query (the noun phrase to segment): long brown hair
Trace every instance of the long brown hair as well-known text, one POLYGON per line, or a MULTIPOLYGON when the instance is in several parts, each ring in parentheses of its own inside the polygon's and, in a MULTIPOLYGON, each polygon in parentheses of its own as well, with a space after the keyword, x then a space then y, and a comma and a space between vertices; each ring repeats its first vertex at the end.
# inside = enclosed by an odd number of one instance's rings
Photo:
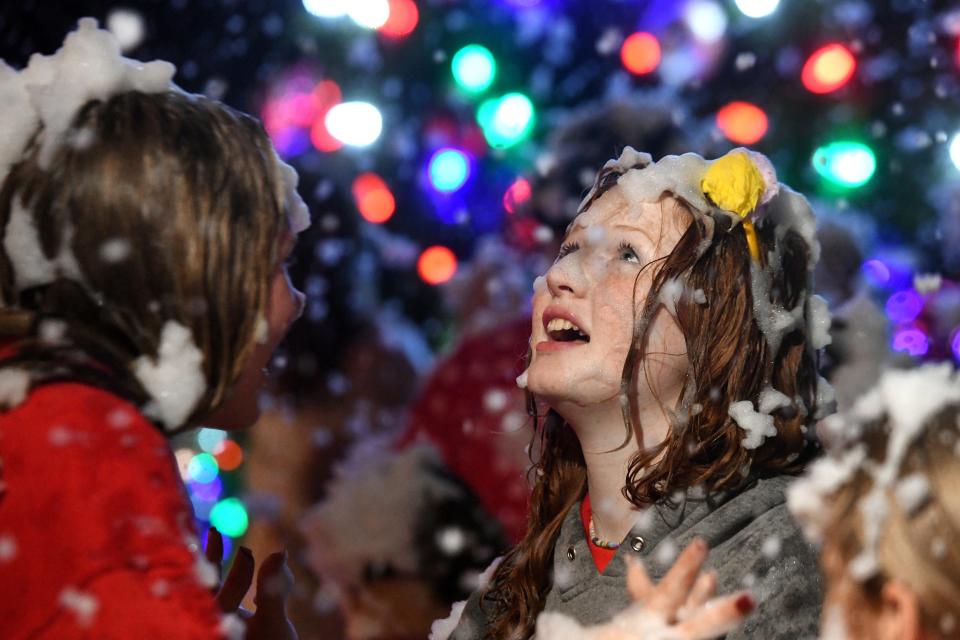
MULTIPOLYGON (((667 499, 674 492, 700 485, 708 492, 741 487, 747 478, 800 470, 815 448, 806 431, 816 407, 816 362, 802 326, 785 335, 774 354, 755 319, 751 280, 751 256, 742 224, 732 229, 726 214, 712 214, 713 231, 705 218, 690 214, 691 222, 673 250, 656 267, 651 289, 634 321, 634 338, 623 372, 623 389, 631 388, 645 356, 650 320, 662 305, 659 294, 667 282, 678 278, 686 287, 676 306, 676 320, 684 336, 689 362, 688 381, 677 413, 664 443, 636 453, 629 466, 623 493, 639 509, 667 499), (773 413, 778 435, 752 451, 742 446, 743 433, 728 413, 729 404, 742 399, 755 400, 767 385, 790 397, 792 404, 773 413), (705 291, 706 303, 696 301, 692 291, 705 291), (713 240, 704 251, 698 251, 712 232, 713 240)), ((536 475, 527 535, 505 556, 480 600, 490 620, 486 638, 518 640, 530 637, 551 585, 551 569, 555 544, 565 515, 586 492, 586 467, 578 439, 560 415, 551 409, 541 420, 531 395, 527 402, 535 423, 533 471, 536 475)), ((771 276, 770 302, 792 310, 809 295, 811 250, 797 232, 762 223, 757 225, 762 260, 777 242, 781 263, 771 276)), ((581 205, 580 213, 615 184, 622 170, 607 167, 598 175, 593 196, 581 205)), ((625 412, 628 434, 637 423, 625 412)))
POLYGON ((271 275, 278 257, 278 239, 285 219, 282 183, 269 139, 257 121, 210 99, 174 92, 148 94, 132 91, 88 102, 77 114, 50 162, 40 163, 36 138, 0 188, 0 228, 6 231, 0 254, 0 333, 15 344, 15 354, 1 366, 27 369, 34 385, 57 380, 73 380, 104 387, 142 405, 149 399, 129 367, 141 355, 157 357, 163 325, 172 320, 188 328, 202 355, 206 389, 185 424, 204 416, 222 403, 256 344, 257 325, 267 304, 271 275), (42 260, 61 266, 44 281, 19 282, 10 252, 23 250, 9 234, 11 217, 28 214, 42 260))

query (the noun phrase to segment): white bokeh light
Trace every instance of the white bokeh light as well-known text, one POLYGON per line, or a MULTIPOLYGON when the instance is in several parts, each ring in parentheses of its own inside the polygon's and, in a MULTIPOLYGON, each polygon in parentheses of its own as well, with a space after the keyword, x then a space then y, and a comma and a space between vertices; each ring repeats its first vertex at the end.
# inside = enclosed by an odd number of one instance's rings
POLYGON ((949 153, 951 160, 959 172, 960 170, 960 131, 953 136, 949 146, 949 153))
POLYGON ((303 0, 304 8, 310 13, 315 16, 323 18, 336 18, 347 14, 348 4, 345 0, 303 0))
POLYGON ((735 0, 736 5, 741 12, 746 16, 752 18, 761 18, 771 15, 777 8, 779 4, 779 0, 735 0))
POLYGON ((347 11, 350 18, 359 25, 371 29, 377 29, 383 26, 388 20, 390 13, 390 6, 388 0, 353 0, 350 4, 347 11))
POLYGON ((684 12, 684 19, 689 29, 698 40, 707 43, 715 42, 724 36, 727 26, 728 20, 722 7, 712 0, 695 0, 688 4, 684 12))
POLYGON ((140 14, 129 9, 114 9, 108 15, 106 21, 107 28, 117 39, 123 52, 127 52, 137 47, 143 40, 145 31, 143 18, 140 14))
POLYGON ((327 129, 334 138, 346 145, 360 147, 368 146, 377 140, 381 134, 383 125, 381 113, 374 105, 366 102, 355 101, 338 104, 329 110, 324 121, 327 129))

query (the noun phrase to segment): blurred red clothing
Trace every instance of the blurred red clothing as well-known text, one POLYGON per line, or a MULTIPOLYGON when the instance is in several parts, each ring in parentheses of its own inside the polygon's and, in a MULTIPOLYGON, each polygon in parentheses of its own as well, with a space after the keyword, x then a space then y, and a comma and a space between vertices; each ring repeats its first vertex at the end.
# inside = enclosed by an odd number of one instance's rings
POLYGON ((2 638, 203 639, 222 637, 220 617, 209 582, 217 577, 211 566, 199 557, 191 507, 165 436, 139 413, 136 407, 103 390, 75 383, 57 383, 36 388, 23 403, 0 415, 0 614, 2 638))
POLYGON ((524 392, 517 387, 516 377, 525 369, 524 360, 530 333, 530 318, 526 315, 507 320, 493 328, 465 337, 451 354, 437 365, 412 407, 409 419, 397 446, 403 446, 424 439, 436 444, 449 469, 469 486, 488 513, 498 519, 512 543, 519 541, 525 533, 530 490, 525 474, 530 463, 524 447, 530 442, 531 422, 526 413, 524 392))

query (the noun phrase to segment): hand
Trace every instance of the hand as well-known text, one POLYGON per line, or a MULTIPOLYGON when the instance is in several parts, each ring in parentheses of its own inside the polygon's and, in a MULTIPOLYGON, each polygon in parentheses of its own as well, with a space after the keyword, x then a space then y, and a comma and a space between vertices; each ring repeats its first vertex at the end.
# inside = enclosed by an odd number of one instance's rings
POLYGON ((654 585, 640 562, 628 557, 627 588, 633 603, 606 624, 585 628, 563 614, 543 613, 538 620, 536 637, 541 640, 706 640, 720 636, 737 627, 755 606, 752 596, 744 591, 714 599, 716 576, 713 572, 699 573, 708 555, 707 543, 697 538, 686 548, 659 584, 654 585))
MULTIPOLYGON (((285 605, 293 585, 293 576, 286 562, 286 551, 270 554, 256 572, 257 588, 255 597, 256 611, 252 613, 239 607, 252 582, 255 564, 252 552, 247 548, 241 546, 226 579, 222 581, 216 596, 217 603, 225 613, 238 613, 246 623, 246 640, 297 640, 297 633, 286 616, 285 605)), ((212 526, 207 535, 206 559, 218 567, 222 567, 223 545, 222 535, 212 526)))

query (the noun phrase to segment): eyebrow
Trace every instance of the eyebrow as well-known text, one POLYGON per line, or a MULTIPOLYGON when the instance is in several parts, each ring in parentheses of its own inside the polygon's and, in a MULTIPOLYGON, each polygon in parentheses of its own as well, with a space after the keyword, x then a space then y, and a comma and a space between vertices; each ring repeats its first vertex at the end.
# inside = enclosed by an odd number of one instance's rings
POLYGON ((653 246, 657 246, 658 243, 646 229, 633 225, 628 225, 618 224, 611 227, 614 229, 634 233, 638 233, 644 236, 653 246))

